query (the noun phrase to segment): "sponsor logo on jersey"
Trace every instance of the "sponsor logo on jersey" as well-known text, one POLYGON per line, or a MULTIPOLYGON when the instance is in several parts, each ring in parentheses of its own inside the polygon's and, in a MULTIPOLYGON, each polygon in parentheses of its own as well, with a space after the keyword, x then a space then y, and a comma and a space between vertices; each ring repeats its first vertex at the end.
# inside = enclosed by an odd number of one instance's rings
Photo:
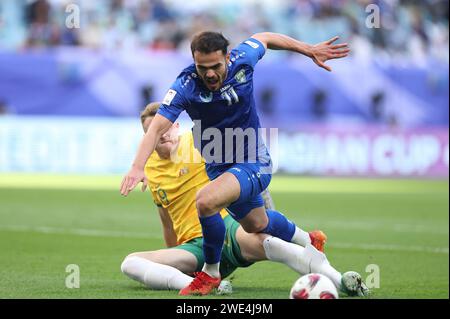
POLYGON ((165 96, 163 100, 163 104, 168 105, 170 105, 173 99, 177 93, 175 90, 169 89, 169 90, 165 96))
POLYGON ((239 83, 245 83, 247 79, 246 78, 245 72, 244 70, 240 70, 235 76, 235 80, 239 83))
POLYGON ((259 46, 260 45, 250 40, 246 40, 248 41, 243 42, 251 46, 252 48, 257 49, 259 46))
POLYGON ((206 93, 200 92, 199 97, 202 102, 207 103, 211 102, 213 98, 213 94, 212 92, 206 93))

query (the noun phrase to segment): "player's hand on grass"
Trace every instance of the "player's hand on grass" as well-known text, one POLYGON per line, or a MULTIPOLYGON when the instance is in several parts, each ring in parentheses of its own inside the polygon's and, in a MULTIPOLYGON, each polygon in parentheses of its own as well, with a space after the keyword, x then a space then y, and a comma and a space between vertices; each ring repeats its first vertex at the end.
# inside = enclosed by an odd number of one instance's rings
POLYGON ((120 191, 123 196, 127 196, 137 185, 140 182, 142 182, 142 191, 144 192, 147 186, 148 182, 143 170, 135 167, 132 167, 125 177, 123 178, 120 191))
POLYGON ((317 44, 312 47, 311 57, 314 62, 320 67, 324 68, 326 70, 331 72, 331 68, 324 63, 327 61, 333 59, 343 58, 349 55, 350 50, 347 43, 341 44, 332 44, 340 38, 337 36, 329 40, 318 44, 317 44))

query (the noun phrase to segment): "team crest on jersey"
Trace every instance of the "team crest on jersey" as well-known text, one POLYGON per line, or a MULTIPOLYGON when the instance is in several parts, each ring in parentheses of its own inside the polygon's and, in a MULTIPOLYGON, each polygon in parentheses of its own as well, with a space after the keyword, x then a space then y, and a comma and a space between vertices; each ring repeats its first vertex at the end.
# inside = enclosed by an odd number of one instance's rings
POLYGON ((189 171, 188 167, 184 167, 180 169, 179 173, 179 177, 180 177, 189 173, 189 171))
POLYGON ((235 80, 239 83, 245 83, 247 79, 246 78, 245 72, 244 70, 240 70, 235 76, 235 80))
POLYGON ((205 103, 208 103, 212 101, 213 97, 213 93, 211 92, 210 92, 207 94, 206 94, 202 92, 200 92, 199 96, 201 101, 205 103))

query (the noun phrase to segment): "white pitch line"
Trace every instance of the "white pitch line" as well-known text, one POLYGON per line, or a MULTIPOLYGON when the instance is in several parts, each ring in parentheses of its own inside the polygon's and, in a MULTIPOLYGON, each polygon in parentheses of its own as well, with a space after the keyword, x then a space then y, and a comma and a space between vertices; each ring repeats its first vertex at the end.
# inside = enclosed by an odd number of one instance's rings
POLYGON ((34 232, 48 234, 66 234, 84 236, 103 237, 126 238, 141 238, 139 239, 157 238, 162 237, 153 235, 149 232, 150 233, 129 232, 91 229, 73 228, 69 229, 65 228, 60 228, 44 226, 35 226, 13 225, 0 225, 0 230, 10 231, 25 232, 34 232))
MULTIPOLYGON (((384 231, 394 233, 429 233, 437 235, 448 235, 448 228, 444 227, 443 222, 437 226, 436 224, 432 225, 421 225, 413 223, 397 223, 378 221, 371 220, 361 221, 350 221, 328 220, 311 219, 298 217, 298 221, 297 224, 304 227, 316 227, 318 224, 323 230, 332 229, 337 229, 368 231, 384 231)), ((298 215, 298 213, 291 213, 290 216, 298 215)), ((444 223, 448 225, 448 222, 444 223)))
MULTIPOLYGON (((114 231, 93 229, 86 229, 76 228, 70 229, 42 226, 7 225, 0 225, 0 230, 23 232, 34 232, 48 234, 66 234, 83 236, 102 237, 127 238, 137 238, 141 239, 158 238, 162 238, 161 234, 156 235, 151 233, 114 231)), ((447 247, 408 246, 389 244, 372 244, 358 243, 360 244, 346 243, 332 242, 327 245, 332 248, 345 249, 356 249, 382 251, 417 252, 421 252, 441 254, 449 254, 449 248, 447 247)))
POLYGON ((361 249, 366 250, 389 251, 396 251, 403 252, 407 251, 414 252, 422 252, 442 254, 449 254, 449 247, 437 247, 415 246, 406 246, 390 244, 368 244, 360 243, 362 244, 339 243, 340 242, 334 243, 334 242, 327 245, 330 247, 341 249, 361 249))

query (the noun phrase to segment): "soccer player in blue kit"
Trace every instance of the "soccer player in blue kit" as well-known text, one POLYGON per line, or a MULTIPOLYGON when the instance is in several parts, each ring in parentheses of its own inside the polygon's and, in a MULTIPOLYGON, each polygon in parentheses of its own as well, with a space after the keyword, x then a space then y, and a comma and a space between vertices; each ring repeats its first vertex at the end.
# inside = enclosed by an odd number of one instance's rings
POLYGON ((348 44, 334 44, 338 37, 316 45, 308 45, 285 35, 267 32, 255 34, 228 53, 229 42, 222 34, 214 32, 202 32, 194 37, 191 43, 191 47, 194 63, 182 71, 167 93, 159 110, 142 140, 131 169, 123 179, 121 186, 121 194, 125 196, 136 187, 139 182, 143 182, 143 191, 147 185, 144 169, 145 163, 155 148, 156 143, 172 125, 182 111, 186 111, 195 124, 193 129, 195 144, 206 161, 206 169, 211 182, 197 191, 196 204, 204 238, 203 249, 205 263, 202 270, 189 285, 180 291, 181 295, 207 295, 220 284, 219 263, 224 242, 225 226, 219 212, 223 208, 227 208, 231 216, 238 221, 247 233, 266 233, 278 238, 304 246, 314 241, 326 241, 324 233, 318 233, 316 239, 302 230, 278 211, 265 209, 261 192, 267 188, 271 180, 272 164, 268 151, 260 135, 260 123, 256 110, 253 92, 253 74, 256 63, 264 56, 267 49, 293 51, 309 57, 319 66, 331 72, 330 67, 325 64, 327 60, 346 57, 349 52, 348 44), (245 133, 238 137, 239 129, 245 133))

